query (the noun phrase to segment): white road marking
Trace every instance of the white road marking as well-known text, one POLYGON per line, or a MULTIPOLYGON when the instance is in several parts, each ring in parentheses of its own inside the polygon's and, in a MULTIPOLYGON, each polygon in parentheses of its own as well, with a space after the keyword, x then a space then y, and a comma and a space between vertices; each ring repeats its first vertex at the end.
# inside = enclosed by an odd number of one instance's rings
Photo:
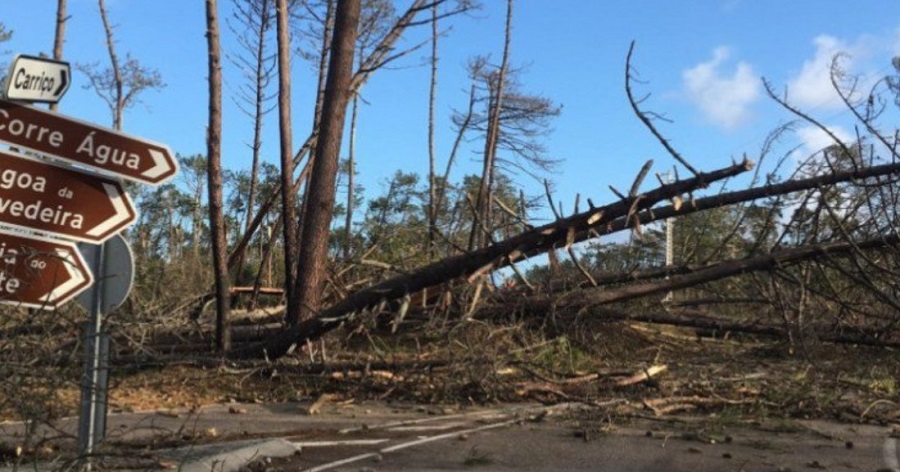
POLYGON ((370 430, 383 429, 389 429, 400 426, 404 426, 415 425, 425 423, 436 422, 453 419, 472 418, 483 420, 505 418, 512 414, 520 413, 523 411, 518 410, 506 413, 494 411, 482 411, 436 416, 418 419, 394 421, 382 424, 363 427, 346 428, 338 431, 341 434, 345 434, 370 430))
POLYGON ((306 472, 319 472, 331 469, 369 458, 381 457, 380 455, 423 444, 436 441, 458 437, 459 435, 475 433, 486 430, 508 426, 519 421, 518 419, 513 419, 502 422, 490 424, 474 428, 446 433, 434 436, 422 438, 388 447, 382 449, 376 453, 369 453, 359 455, 333 462, 320 465, 310 469, 306 469, 306 472))
POLYGON ((325 447, 344 446, 377 445, 391 440, 387 438, 383 438, 381 439, 371 439, 349 440, 321 441, 310 441, 292 442, 292 444, 301 447, 325 447))
POLYGON ((383 454, 435 441, 453 438, 486 430, 509 426, 520 421, 519 416, 525 414, 546 413, 568 409, 577 404, 571 403, 565 403, 549 407, 541 406, 518 408, 506 412, 491 411, 482 411, 424 418, 420 419, 390 422, 378 425, 345 429, 338 431, 342 434, 353 432, 380 430, 417 425, 454 419, 468 419, 476 421, 486 421, 494 419, 502 419, 506 421, 487 424, 477 427, 445 433, 429 437, 424 437, 411 441, 383 448, 377 452, 361 454, 329 463, 319 465, 309 469, 305 469, 305 472, 321 472, 370 458, 380 458, 383 454))
POLYGON ((321 465, 310 469, 306 469, 306 472, 318 472, 330 469, 362 460, 370 458, 376 458, 381 455, 377 453, 367 453, 355 456, 330 463, 321 465))
POLYGON ((447 433, 442 434, 430 437, 427 437, 385 448, 379 451, 383 453, 393 452, 402 449, 440 440, 454 438, 464 434, 468 434, 496 428, 503 427, 516 423, 518 419, 514 419, 503 422, 490 424, 475 428, 447 433))
POLYGON ((450 429, 461 426, 465 426, 469 423, 461 421, 457 421, 455 422, 450 422, 442 424, 426 425, 408 425, 392 427, 387 429, 389 431, 412 432, 423 431, 438 431, 450 429))

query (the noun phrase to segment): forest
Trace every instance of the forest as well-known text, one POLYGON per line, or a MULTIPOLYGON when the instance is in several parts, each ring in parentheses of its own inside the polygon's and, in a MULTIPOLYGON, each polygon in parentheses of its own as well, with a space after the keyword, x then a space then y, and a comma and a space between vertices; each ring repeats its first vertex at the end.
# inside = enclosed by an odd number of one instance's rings
MULTIPOLYGON (((205 0, 208 79, 206 154, 178 155, 178 177, 157 186, 125 183, 138 215, 124 234, 134 254, 134 283, 128 298, 104 319, 110 342, 109 409, 178 408, 231 399, 268 402, 326 399, 404 400, 429 404, 576 401, 604 407, 613 415, 723 412, 756 417, 823 417, 860 422, 897 421, 900 416, 900 327, 900 127, 900 57, 876 83, 864 82, 844 68, 839 54, 831 62, 830 83, 855 121, 855 135, 848 141, 766 80, 765 97, 793 118, 773 127, 758 151, 710 168, 699 168, 666 136, 664 110, 654 110, 647 99, 653 85, 641 79, 639 43, 622 52, 622 91, 645 134, 636 138, 658 144, 662 158, 647 161, 629 182, 601 182, 616 197, 600 202, 586 196, 565 203, 555 194, 553 181, 559 161, 544 145, 563 106, 529 89, 527 70, 516 66, 509 53, 519 1, 506 0, 504 46, 498 56, 474 56, 465 66, 467 103, 452 112, 452 148, 440 156, 435 145, 440 46, 453 22, 471 21, 481 7, 476 0, 229 0, 233 15, 220 19, 218 0, 205 0), (362 189, 354 144, 367 81, 412 54, 427 56, 431 96, 426 142, 427 173, 398 168, 382 190, 362 189), (234 100, 250 121, 247 169, 230 169, 222 164, 222 100, 234 100), (313 110, 291 110, 291 61, 304 61, 318 76, 313 110), (776 146, 801 124, 827 133, 831 143, 798 160, 776 146), (263 126, 278 128, 277 160, 262 155, 263 126), (228 60, 245 72, 240 87, 223 87, 221 69, 228 60), (454 170, 473 148, 480 171, 456 179, 454 170), (312 129, 292 130, 292 113, 314 115, 312 129), (427 31, 428 40, 417 44, 401 41, 410 30, 427 31), (544 192, 528 195, 518 183, 523 178, 537 182, 544 192), (221 50, 222 34, 238 37, 236 50, 221 50)), ((84 349, 85 310, 74 302, 46 312, 7 302, 0 310, 0 420, 26 420, 45 426, 77 413, 84 349)), ((114 25, 118 3, 97 0, 105 35, 105 64, 72 64, 108 108, 113 130, 167 79, 120 49, 114 25)), ((69 454, 62 440, 33 436, 0 446, 0 461, 69 454)), ((66 0, 59 0, 54 57, 64 59, 66 0)), ((0 23, 0 48, 19 26, 0 23)), ((0 175, 2 190, 16 184, 4 169, 0 175)))

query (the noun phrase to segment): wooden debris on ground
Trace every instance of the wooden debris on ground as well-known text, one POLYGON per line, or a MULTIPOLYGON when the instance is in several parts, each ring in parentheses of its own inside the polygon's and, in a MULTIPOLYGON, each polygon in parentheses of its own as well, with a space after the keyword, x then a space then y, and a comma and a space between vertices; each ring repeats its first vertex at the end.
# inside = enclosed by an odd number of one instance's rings
POLYGON ((662 373, 666 372, 668 369, 667 365, 663 364, 661 365, 653 365, 629 377, 622 379, 616 381, 616 385, 620 387, 633 385, 647 381, 662 373))
POLYGON ((310 406, 305 409, 305 413, 310 416, 319 414, 324 406, 337 400, 339 396, 335 394, 326 393, 319 396, 310 406))

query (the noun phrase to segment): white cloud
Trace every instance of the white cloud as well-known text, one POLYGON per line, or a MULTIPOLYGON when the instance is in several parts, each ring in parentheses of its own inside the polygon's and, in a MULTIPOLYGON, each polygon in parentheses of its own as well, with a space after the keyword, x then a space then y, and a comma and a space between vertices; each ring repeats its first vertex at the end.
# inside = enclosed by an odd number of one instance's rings
POLYGON ((730 50, 726 47, 719 47, 714 50, 712 59, 685 70, 682 74, 685 88, 689 98, 706 116, 709 120, 728 129, 732 129, 747 121, 750 115, 750 105, 760 97, 760 80, 750 65, 739 61, 731 75, 721 69, 730 56, 730 50))
MULTIPOLYGON (((825 163, 823 156, 822 150, 837 143, 830 136, 817 126, 808 125, 796 130, 795 132, 799 140, 799 147, 790 154, 795 166, 804 168, 803 174, 814 173, 819 171, 821 165, 825 163)), ((843 127, 836 125, 826 126, 830 132, 839 140, 846 145, 850 146, 855 140, 854 135, 843 127)))
POLYGON ((831 67, 834 57, 839 54, 847 54, 841 65, 849 70, 853 65, 853 57, 855 52, 860 52, 860 46, 852 47, 840 39, 827 35, 820 35, 813 40, 816 50, 814 56, 804 62, 799 73, 788 81, 788 97, 791 103, 798 106, 808 108, 839 108, 844 106, 831 81, 831 67))
MULTIPOLYGON (((804 155, 807 156, 818 152, 825 148, 836 144, 832 138, 820 128, 815 126, 810 125, 797 129, 796 133, 802 145, 801 149, 804 155)), ((838 138, 843 143, 849 145, 854 141, 853 135, 843 127, 839 126, 827 126, 828 130, 838 138)))

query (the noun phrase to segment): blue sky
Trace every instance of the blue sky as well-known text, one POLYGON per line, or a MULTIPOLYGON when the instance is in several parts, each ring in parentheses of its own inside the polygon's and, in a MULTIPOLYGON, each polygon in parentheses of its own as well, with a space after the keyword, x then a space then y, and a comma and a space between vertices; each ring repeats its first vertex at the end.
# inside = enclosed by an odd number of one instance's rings
MULTIPOLYGON (((528 67, 522 78, 523 90, 550 98, 564 108, 545 144, 550 156, 564 160, 550 179, 556 182, 558 198, 570 209, 576 193, 600 203, 613 200, 608 184, 626 190, 645 160, 653 158, 660 173, 675 164, 632 114, 624 93, 624 62, 630 41, 637 41, 634 63, 645 83, 636 85, 638 94, 652 93, 645 106, 673 121, 658 126, 694 165, 706 170, 721 167, 745 153, 755 156, 770 130, 790 117, 766 97, 759 80, 764 76, 780 90, 787 88, 792 101, 848 137, 853 127, 828 88, 827 64, 836 52, 849 53, 848 69, 869 79, 889 73, 891 56, 900 55, 900 9, 894 1, 780 0, 626 0, 516 0, 511 55, 513 65, 528 67)), ((204 2, 177 0, 107 0, 121 56, 128 52, 148 67, 158 69, 167 87, 143 94, 143 103, 126 112, 123 131, 166 144, 180 154, 205 153, 205 127, 207 116, 204 2)), ((361 110, 357 140, 360 177, 369 194, 378 193, 395 170, 427 172, 426 136, 428 84, 427 49, 422 49, 375 74, 362 93, 367 103, 361 110)), ((475 54, 488 54, 499 63, 506 1, 484 0, 485 9, 441 23, 450 30, 440 43, 438 164, 441 169, 452 144, 451 112, 466 107, 466 60, 475 54)), ((3 47, 0 63, 7 63, 14 53, 35 54, 52 50, 56 0, 4 1, 0 21, 15 34, 3 47)), ((73 63, 108 62, 96 0, 70 0, 65 59, 73 63)), ((227 97, 242 83, 239 73, 226 61, 224 160, 230 169, 249 168, 250 122, 227 97)), ((293 82, 295 141, 298 145, 308 134, 316 79, 309 64, 296 57, 293 82)), ((74 83, 59 107, 62 113, 108 126, 111 121, 106 105, 91 91, 83 89, 87 78, 75 72, 74 83)), ((808 153, 824 143, 819 134, 801 126, 787 146, 799 145, 808 153)), ((277 162, 276 114, 269 114, 264 149, 267 161, 277 162)), ((455 176, 478 169, 473 148, 462 155, 455 176)), ((402 44, 408 47, 428 38, 428 28, 419 28, 406 36, 402 44)), ((542 187, 524 175, 514 179, 534 196, 542 187)), ((235 46, 229 28, 222 26, 225 49, 235 46)), ((220 0, 221 19, 229 17, 230 1, 220 0)), ((411 2, 396 0, 398 11, 411 2)))

